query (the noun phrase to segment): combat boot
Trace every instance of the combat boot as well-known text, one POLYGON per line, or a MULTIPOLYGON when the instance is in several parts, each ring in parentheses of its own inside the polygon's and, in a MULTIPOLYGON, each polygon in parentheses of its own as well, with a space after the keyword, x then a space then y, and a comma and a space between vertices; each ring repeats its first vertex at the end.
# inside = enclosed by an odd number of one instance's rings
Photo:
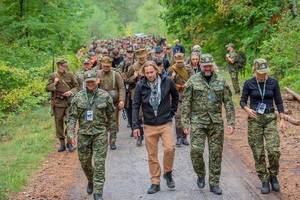
POLYGON ((276 176, 271 176, 270 179, 271 186, 273 191, 279 191, 280 187, 276 176))
POLYGON ((181 146, 182 140, 181 138, 177 138, 176 142, 176 146, 179 147, 181 146))
POLYGON ((261 193, 264 194, 269 194, 270 192, 270 188, 268 180, 267 182, 263 182, 262 184, 261 193))
POLYGON ((220 186, 210 186, 210 192, 215 193, 213 194, 221 195, 222 194, 222 190, 218 187, 220 186))
POLYGON ((115 142, 110 142, 110 148, 111 150, 115 150, 116 148, 115 142))
POLYGON ((185 145, 189 145, 189 143, 186 137, 183 137, 182 140, 182 144, 185 145))
POLYGON ((75 149, 71 143, 67 143, 67 147, 71 153, 72 152, 75 150, 75 149))
POLYGON ((103 200, 102 195, 103 194, 94 194, 94 200, 103 200))
POLYGON ((93 192, 93 183, 91 183, 89 182, 87 186, 87 192, 88 194, 92 194, 93 192))
POLYGON ((59 149, 58 148, 58 152, 62 152, 66 150, 66 146, 65 145, 61 145, 59 149))
POLYGON ((204 188, 205 186, 205 181, 204 177, 198 177, 197 182, 198 187, 200 188, 204 188))

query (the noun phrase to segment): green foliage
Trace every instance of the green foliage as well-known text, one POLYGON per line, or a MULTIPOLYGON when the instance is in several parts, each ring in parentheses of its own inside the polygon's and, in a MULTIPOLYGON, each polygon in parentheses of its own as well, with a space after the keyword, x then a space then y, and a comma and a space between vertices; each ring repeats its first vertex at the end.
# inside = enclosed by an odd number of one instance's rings
POLYGON ((261 1, 244 1, 236 0, 232 1, 218 0, 211 0, 207 1, 199 0, 189 0, 191 1, 179 0, 174 1, 166 0, 159 1, 167 9, 162 16, 167 25, 168 32, 177 36, 185 46, 190 46, 194 44, 200 44, 202 47, 202 52, 209 53, 213 55, 219 66, 227 66, 225 56, 226 50, 225 45, 230 42, 235 44, 236 48, 245 52, 247 57, 247 65, 243 73, 246 76, 252 76, 252 64, 254 59, 260 57, 266 57, 271 64, 274 73, 273 75, 284 83, 290 85, 289 80, 296 80, 293 78, 284 79, 291 76, 287 71, 299 68, 299 40, 299 18, 294 8, 300 5, 294 3, 292 9, 289 1, 277 1, 273 0, 261 1))
POLYGON ((30 179, 30 174, 37 170, 40 165, 47 155, 52 151, 55 144, 53 135, 54 130, 53 121, 49 119, 49 108, 42 107, 25 116, 25 114, 16 116, 12 121, 8 121, 6 125, 1 127, 0 132, 0 199, 7 199, 11 194, 16 192, 21 188, 23 188, 30 179), (36 126, 38 122, 39 126, 36 126))

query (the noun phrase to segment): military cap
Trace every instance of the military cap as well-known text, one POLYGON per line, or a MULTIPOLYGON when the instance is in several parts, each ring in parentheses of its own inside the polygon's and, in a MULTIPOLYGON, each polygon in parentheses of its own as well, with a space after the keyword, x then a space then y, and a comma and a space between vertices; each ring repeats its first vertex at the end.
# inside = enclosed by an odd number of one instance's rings
POLYGON ((126 52, 134 52, 134 50, 132 46, 128 46, 130 47, 127 47, 126 52))
POLYGON ((112 61, 114 60, 108 57, 102 57, 101 62, 103 67, 104 66, 112 66, 112 61))
POLYGON ((147 48, 146 52, 148 53, 146 54, 150 54, 154 52, 152 48, 147 48))
POLYGON ((84 58, 82 61, 83 64, 87 63, 91 63, 90 62, 89 58, 84 58))
POLYGON ((93 52, 89 52, 88 55, 89 58, 93 58, 95 55, 95 53, 93 52))
POLYGON ((124 49, 122 49, 118 52, 122 55, 126 54, 125 53, 124 49))
POLYGON ((139 49, 135 51, 136 55, 137 58, 141 58, 146 57, 147 53, 146 54, 146 49, 142 48, 140 49, 139 49))
POLYGON ((155 53, 161 53, 163 51, 161 47, 162 46, 157 46, 155 49, 155 53))
POLYGON ((230 43, 225 46, 226 48, 229 47, 233 47, 234 49, 234 44, 230 43))
POLYGON ((96 81, 97 74, 96 71, 92 70, 89 70, 85 72, 84 75, 84 79, 85 83, 87 81, 96 81))
POLYGON ((201 52, 201 46, 197 45, 194 45, 192 49, 194 53, 195 52, 201 52))
POLYGON ((213 58, 211 54, 202 54, 200 59, 201 65, 202 66, 215 65, 215 63, 213 58))
POLYGON ((176 53, 174 56, 175 62, 184 62, 185 58, 184 54, 182 53, 176 53))
POLYGON ((256 59, 254 61, 253 70, 255 69, 259 74, 263 74, 271 72, 270 71, 270 67, 269 69, 268 63, 265 59, 261 58, 256 59))
POLYGON ((108 50, 106 49, 102 49, 102 54, 108 54, 108 50))
POLYGON ((100 61, 102 60, 102 55, 101 54, 99 55, 98 56, 97 60, 100 61))
POLYGON ((166 47, 166 49, 171 49, 172 47, 172 45, 171 44, 167 44, 166 47))
POLYGON ((68 64, 67 60, 63 58, 61 59, 60 59, 57 61, 57 65, 67 66, 68 64))

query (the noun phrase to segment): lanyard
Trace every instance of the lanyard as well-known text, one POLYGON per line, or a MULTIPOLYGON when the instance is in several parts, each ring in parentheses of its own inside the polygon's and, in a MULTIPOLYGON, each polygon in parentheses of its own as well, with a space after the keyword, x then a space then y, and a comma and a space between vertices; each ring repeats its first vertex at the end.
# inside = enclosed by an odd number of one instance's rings
POLYGON ((256 76, 256 80, 260 94, 262 99, 262 103, 263 103, 264 95, 265 97, 266 85, 266 79, 264 80, 263 93, 261 90, 259 83, 257 79, 257 78, 256 76))
MULTIPOLYGON (((90 109, 92 104, 93 104, 93 101, 96 93, 98 89, 97 87, 95 91, 93 94, 93 95, 91 99, 88 103, 88 109, 90 109)), ((86 92, 86 97, 88 101, 88 97, 86 92)))

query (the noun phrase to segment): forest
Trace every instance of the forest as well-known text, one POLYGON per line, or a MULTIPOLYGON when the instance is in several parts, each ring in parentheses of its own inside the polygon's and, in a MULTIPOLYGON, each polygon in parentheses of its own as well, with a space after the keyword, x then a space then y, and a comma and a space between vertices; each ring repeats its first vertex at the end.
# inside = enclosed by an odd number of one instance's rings
POLYGON ((142 32, 148 35, 164 35, 171 44, 175 38, 179 38, 188 51, 195 44, 200 44, 203 52, 212 54, 220 67, 228 68, 225 58, 226 49, 225 45, 230 42, 235 44, 236 48, 245 52, 247 59, 247 65, 242 75, 248 77, 252 76, 252 63, 255 58, 264 57, 269 63, 272 71, 272 75, 280 81, 280 87, 287 86, 295 91, 300 93, 300 58, 299 39, 300 23, 298 11, 299 2, 295 0, 206 0, 129 0, 125 1, 119 0, 87 0, 83 1, 79 0, 66 1, 62 0, 2 0, 0 6, 0 123, 4 123, 16 113, 27 113, 31 110, 46 103, 50 95, 45 90, 45 85, 48 78, 53 69, 56 59, 64 57, 70 62, 70 71, 75 71, 80 68, 80 63, 76 62, 75 54, 82 44, 89 44, 92 38, 103 39, 127 36, 142 32))

